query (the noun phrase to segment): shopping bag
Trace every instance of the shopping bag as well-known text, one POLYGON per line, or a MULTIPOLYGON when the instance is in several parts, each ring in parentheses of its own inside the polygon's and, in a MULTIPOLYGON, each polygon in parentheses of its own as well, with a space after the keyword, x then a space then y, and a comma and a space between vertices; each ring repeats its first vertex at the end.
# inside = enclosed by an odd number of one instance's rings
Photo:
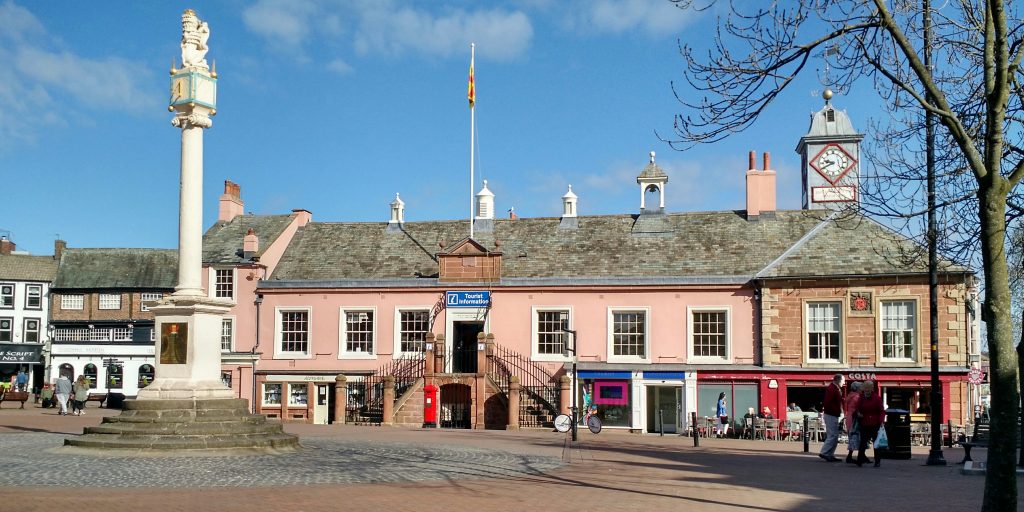
POLYGON ((874 449, 888 449, 888 440, 886 432, 884 426, 880 426, 874 445, 874 449))

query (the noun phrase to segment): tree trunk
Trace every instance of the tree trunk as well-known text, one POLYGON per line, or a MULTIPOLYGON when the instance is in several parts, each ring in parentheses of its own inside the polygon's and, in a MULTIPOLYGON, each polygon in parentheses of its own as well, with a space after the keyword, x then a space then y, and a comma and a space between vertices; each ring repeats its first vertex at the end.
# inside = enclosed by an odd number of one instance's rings
MULTIPOLYGON (((1022 328, 1020 334, 1020 340, 1017 345, 1018 371, 1018 383, 1021 395, 1024 396, 1024 381, 1021 377, 1024 373, 1024 328, 1022 328)), ((1018 463, 1018 467, 1024 468, 1024 443, 1023 443, 1019 454, 1018 463)), ((1020 427, 1018 431, 1018 440, 1024 440, 1024 421, 1021 421, 1020 427)), ((1021 310, 1021 325, 1024 326, 1024 307, 1021 310)))
POLYGON ((1007 182, 996 171, 979 182, 979 199, 980 237, 985 278, 985 301, 982 309, 987 328, 987 338, 990 354, 991 414, 991 432, 987 458, 987 469, 982 512, 999 512, 1017 509, 1016 446, 1020 391, 1016 353, 1013 342, 1011 300, 1007 259, 1005 250, 1007 182))

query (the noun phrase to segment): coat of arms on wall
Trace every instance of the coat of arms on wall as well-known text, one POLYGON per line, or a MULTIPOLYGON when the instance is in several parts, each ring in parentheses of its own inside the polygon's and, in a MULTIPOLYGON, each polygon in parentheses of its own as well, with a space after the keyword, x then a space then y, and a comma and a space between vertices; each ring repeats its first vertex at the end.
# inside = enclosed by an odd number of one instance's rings
POLYGON ((849 303, 850 313, 853 315, 860 315, 869 316, 873 314, 873 308, 872 291, 851 291, 849 295, 849 303))

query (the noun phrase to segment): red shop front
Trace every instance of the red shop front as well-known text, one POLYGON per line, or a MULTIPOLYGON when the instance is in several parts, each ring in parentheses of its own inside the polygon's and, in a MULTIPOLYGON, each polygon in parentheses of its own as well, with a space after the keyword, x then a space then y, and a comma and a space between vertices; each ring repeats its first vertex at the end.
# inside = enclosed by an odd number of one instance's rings
MULTIPOLYGON (((788 370, 734 370, 730 371, 714 370, 698 371, 698 395, 702 387, 719 389, 724 386, 747 387, 755 383, 758 394, 758 412, 768 405, 775 417, 780 417, 792 403, 803 411, 820 411, 825 387, 836 373, 842 374, 847 382, 870 380, 877 382, 888 407, 907 410, 921 418, 931 414, 930 400, 931 378, 927 369, 920 370, 872 368, 871 369, 813 370, 794 371, 788 370)), ((967 370, 947 371, 940 371, 943 401, 941 409, 942 422, 964 423, 968 418, 967 395, 967 370)))

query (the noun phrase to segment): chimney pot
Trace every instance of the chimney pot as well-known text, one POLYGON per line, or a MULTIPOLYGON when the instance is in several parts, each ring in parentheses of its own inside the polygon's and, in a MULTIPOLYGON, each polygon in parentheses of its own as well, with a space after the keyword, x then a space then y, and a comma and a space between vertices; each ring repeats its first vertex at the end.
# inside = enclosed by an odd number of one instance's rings
POLYGON ((771 170, 770 159, 770 152, 764 152, 763 155, 763 166, 762 170, 771 170))
POLYGON ((230 222, 236 217, 244 214, 244 204, 240 195, 240 185, 229 180, 225 180, 224 185, 224 193, 220 198, 220 204, 218 222, 230 222))
POLYGON ((54 249, 54 259, 59 261, 61 257, 63 252, 66 248, 66 241, 58 239, 59 240, 55 240, 54 249))
POLYGON ((246 235, 243 238, 243 257, 246 259, 252 259, 259 250, 259 240, 253 228, 249 228, 246 235))
POLYGON ((755 170, 756 168, 756 151, 752 150, 749 153, 749 157, 748 170, 755 170))

